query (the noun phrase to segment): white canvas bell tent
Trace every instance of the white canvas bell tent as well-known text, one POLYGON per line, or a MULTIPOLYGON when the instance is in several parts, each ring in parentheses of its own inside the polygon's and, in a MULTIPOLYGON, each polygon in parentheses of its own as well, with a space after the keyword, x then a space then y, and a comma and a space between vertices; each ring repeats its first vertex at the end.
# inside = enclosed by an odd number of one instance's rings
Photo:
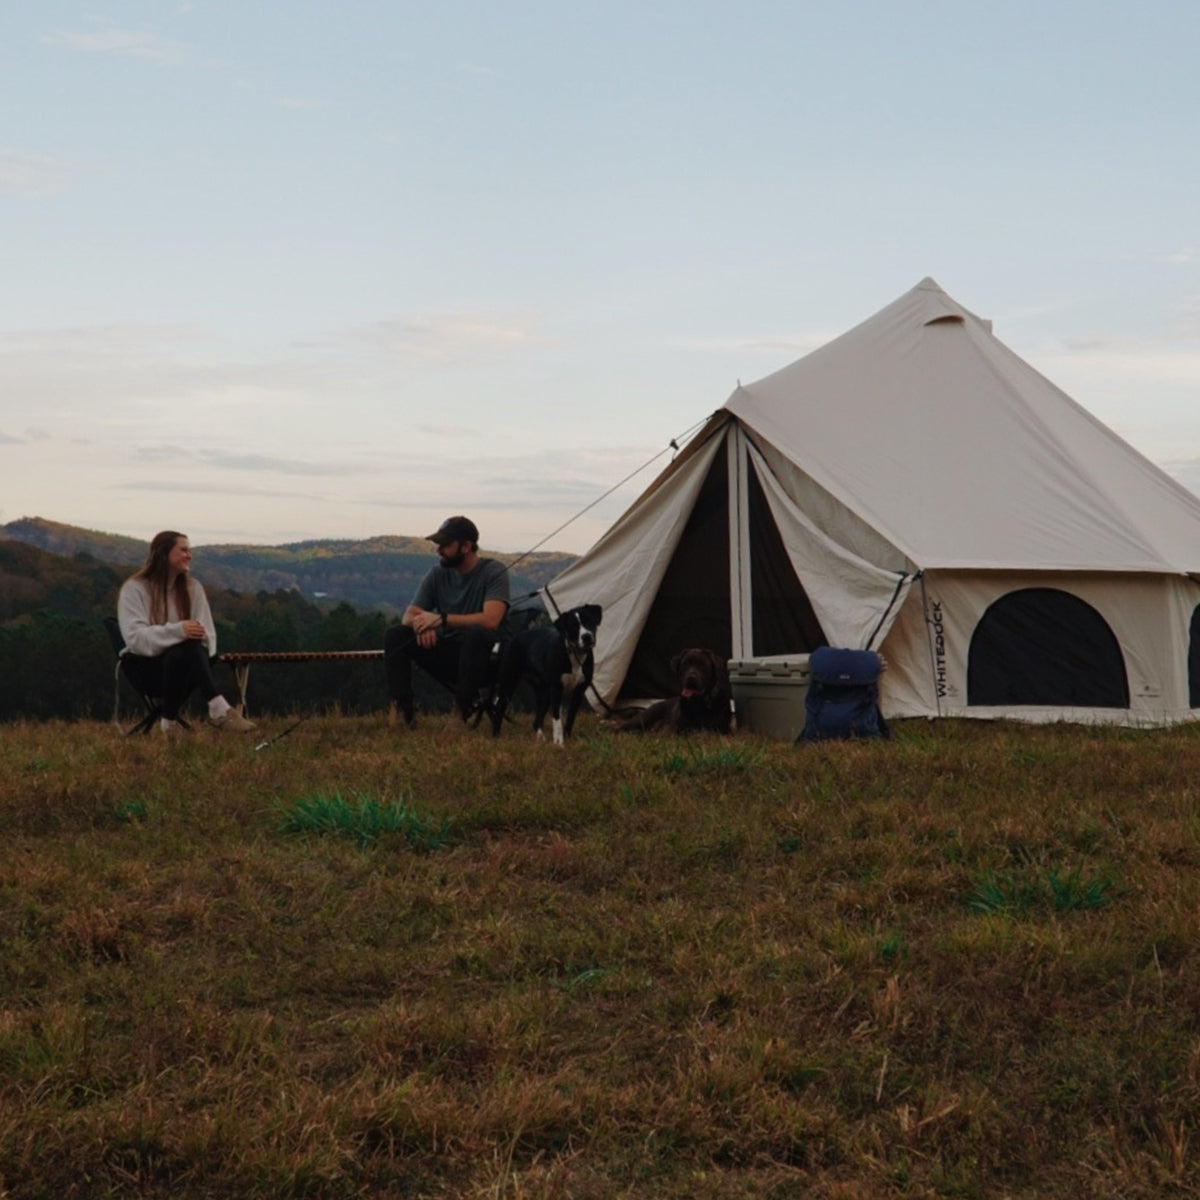
POLYGON ((1200 517, 1200 502, 1002 344, 982 321, 927 278, 880 312, 805 358, 734 393, 610 530, 546 590, 553 610, 591 601, 605 608, 594 681, 607 705, 672 694, 669 660, 684 647, 701 645, 738 660, 808 652, 821 645, 879 649, 890 664, 881 681, 886 716, 969 716, 1164 724, 1200 713, 1200 517))

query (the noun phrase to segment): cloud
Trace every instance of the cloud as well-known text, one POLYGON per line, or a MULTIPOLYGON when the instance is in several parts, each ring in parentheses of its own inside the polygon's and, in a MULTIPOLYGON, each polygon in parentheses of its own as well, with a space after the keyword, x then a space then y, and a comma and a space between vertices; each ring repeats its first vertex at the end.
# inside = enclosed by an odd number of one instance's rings
POLYGON ((45 198, 61 193, 68 185, 73 167, 60 160, 44 155, 0 149, 0 193, 36 198, 45 198))
POLYGON ((668 463, 665 453, 651 458, 645 447, 563 446, 550 461, 544 454, 472 459, 424 458, 412 464, 397 464, 397 476, 405 480, 404 494, 365 492, 352 503, 412 511, 415 496, 419 496, 419 507, 450 511, 466 509, 545 512, 554 513, 556 521, 566 514, 576 516, 616 491, 637 493, 668 463), (452 492, 447 486, 446 479, 452 479, 452 492))
POLYGON ((694 350, 724 354, 735 353, 769 353, 774 354, 783 353, 794 356, 806 354, 824 345, 838 336, 837 332, 821 333, 817 331, 794 335, 783 335, 773 338, 726 338, 682 339, 677 344, 681 349, 694 350))
POLYGON ((995 316, 992 321, 996 327, 1008 327, 1015 323, 1023 320, 1036 319, 1054 315, 1062 311, 1062 306, 1057 304, 1033 304, 1007 310, 995 316))
POLYGON ((0 431, 0 445, 21 445, 26 444, 26 439, 5 434, 0 431))
MULTIPOLYGON (((200 481, 192 482, 173 478, 169 480, 129 480, 109 485, 111 490, 122 491, 152 492, 164 497, 187 494, 196 495, 211 495, 215 490, 210 482, 200 481)), ((280 499, 327 503, 331 499, 327 495, 258 487, 231 488, 222 486, 219 494, 223 501, 232 496, 280 499)))
MULTIPOLYGON (((241 452, 234 452, 216 448, 193 450, 170 444, 138 447, 135 453, 137 458, 150 463, 193 463, 202 466, 234 471, 271 472, 288 475, 336 477, 363 474, 363 464, 344 461, 317 462, 241 452)), ((384 471, 384 464, 366 470, 384 471)))
POLYGON ((270 373, 267 368, 244 367, 224 368, 217 367, 205 372, 186 392, 187 403, 200 409, 261 411, 267 407, 288 407, 295 399, 294 393, 281 387, 239 380, 238 376, 251 377, 270 373), (222 375, 225 370, 232 371, 233 377, 226 380, 222 375), (207 380, 210 375, 218 376, 211 382, 207 380))
POLYGON ((1069 353, 1098 354, 1125 354, 1136 353, 1145 349, 1148 345, 1147 340, 1098 332, 1085 335, 1060 339, 1058 344, 1069 353))
POLYGON ((1194 384, 1200 382, 1200 297, 1190 297, 1181 301, 1167 324, 1155 331, 1139 336, 1120 335, 1103 330, 1054 340, 1036 347, 1018 348, 1018 352, 1036 358, 1040 369, 1048 370, 1053 378, 1053 364, 1087 368, 1147 381, 1194 384))
POLYGON ((51 431, 136 428, 139 441, 171 440, 181 418, 191 422, 235 423, 246 437, 276 436, 289 430, 285 416, 329 393, 331 364, 293 353, 282 358, 243 358, 216 337, 186 326, 153 327, 131 323, 95 327, 0 332, 0 424, 13 428, 36 414, 38 424, 51 431))
MULTIPOLYGON (((235 339, 204 328, 116 323, 104 326, 0 331, 0 428, 15 436, 34 423, 52 433, 53 440, 0 449, 0 457, 38 460, 7 502, 63 520, 80 511, 114 529, 137 529, 152 495, 172 505, 176 521, 193 533, 221 523, 245 521, 241 540, 261 541, 268 531, 307 529, 307 535, 388 528, 420 532, 455 511, 486 512, 490 544, 523 548, 570 520, 572 537, 599 536, 603 514, 618 515, 630 498, 595 503, 663 446, 659 442, 617 446, 628 436, 614 417, 597 446, 594 416, 564 405, 552 377, 541 395, 522 386, 516 406, 499 391, 488 402, 501 419, 493 421, 457 395, 454 374, 463 358, 534 354, 542 331, 531 316, 462 310, 371 325, 372 344, 349 342, 346 326, 316 341, 321 351, 258 356, 235 339), (70 439, 87 435, 95 442, 90 450, 71 445, 70 439), (380 338, 402 348, 394 354, 378 349, 380 338), (419 388, 404 376, 427 370, 419 388)), ((635 495, 667 461, 663 456, 630 485, 635 495)))
POLYGON ((44 35, 41 40, 47 44, 89 54, 108 54, 145 59, 164 63, 176 61, 182 56, 182 45, 151 32, 108 27, 94 32, 60 30, 44 35))
POLYGON ((143 356, 149 348, 178 345, 183 342, 195 342, 206 338, 197 327, 182 325, 156 325, 128 322, 91 326, 49 328, 0 331, 0 345, 9 353, 48 353, 56 361, 70 355, 111 355, 135 353, 143 356))
POLYGON ((1200 296, 1191 296, 1184 299, 1178 306, 1176 314, 1169 328, 1169 335, 1177 340, 1192 341, 1200 341, 1200 296))
POLYGON ((1053 379, 1059 371, 1084 369, 1098 373, 1111 382, 1120 377, 1127 388, 1131 381, 1144 383, 1200 385, 1200 350, 1191 351, 1135 344, 1122 347, 1118 338, 1108 343, 1099 340, 1073 344, 1060 353, 1050 351, 1031 356, 1037 367, 1053 379))
POLYGON ((413 430, 433 437, 445 439, 457 439, 465 437, 476 438, 482 436, 480 429, 463 426, 415 425, 413 430))
POLYGON ((472 362, 520 347, 541 344, 543 340, 530 320, 506 320, 470 312, 446 312, 378 321, 351 331, 351 338, 367 343, 389 355, 444 364, 472 362))

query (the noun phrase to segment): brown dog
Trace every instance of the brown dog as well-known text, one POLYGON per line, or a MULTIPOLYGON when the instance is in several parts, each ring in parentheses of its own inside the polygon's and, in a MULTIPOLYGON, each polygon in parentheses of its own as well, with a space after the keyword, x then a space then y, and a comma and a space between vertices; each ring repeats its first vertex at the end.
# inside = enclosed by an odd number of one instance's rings
POLYGON ((707 648, 689 648, 671 660, 671 668, 679 683, 679 694, 654 703, 618 725, 616 732, 644 731, 659 728, 675 732, 706 730, 728 733, 733 725, 732 697, 726 660, 707 648))

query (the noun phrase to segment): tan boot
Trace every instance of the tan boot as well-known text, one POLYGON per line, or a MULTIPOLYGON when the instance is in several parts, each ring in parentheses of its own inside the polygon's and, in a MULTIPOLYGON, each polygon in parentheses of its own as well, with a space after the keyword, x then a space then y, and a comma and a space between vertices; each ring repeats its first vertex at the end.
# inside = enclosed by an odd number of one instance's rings
POLYGON ((240 709, 232 706, 221 718, 209 718, 209 724, 223 732, 248 733, 254 731, 257 727, 255 723, 242 716, 240 709))

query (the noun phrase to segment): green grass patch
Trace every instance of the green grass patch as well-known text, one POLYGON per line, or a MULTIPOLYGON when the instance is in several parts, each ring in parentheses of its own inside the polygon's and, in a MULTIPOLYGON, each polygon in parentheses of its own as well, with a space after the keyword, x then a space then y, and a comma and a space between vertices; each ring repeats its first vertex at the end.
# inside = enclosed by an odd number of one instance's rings
POLYGON ((434 851, 447 843, 449 836, 449 822, 436 824, 401 801, 384 802, 369 796, 359 795, 348 801, 338 792, 302 798, 279 810, 278 829, 285 834, 316 835, 334 835, 352 839, 364 847, 383 838, 400 837, 413 850, 423 852, 434 851))
POLYGON ((759 768, 764 764, 761 752, 741 747, 724 747, 711 751, 701 751, 688 743, 688 753, 674 751, 663 763, 662 769, 670 777, 705 775, 738 774, 759 768))
POLYGON ((1044 912, 1058 914, 1102 909, 1112 903, 1118 893, 1117 884, 1107 869, 1089 873, 1080 865, 1069 871, 1061 871, 1057 868, 1041 869, 1032 867, 1021 873, 993 873, 986 876, 976 885, 968 900, 969 910, 979 913, 997 913, 1026 916, 1044 912))

